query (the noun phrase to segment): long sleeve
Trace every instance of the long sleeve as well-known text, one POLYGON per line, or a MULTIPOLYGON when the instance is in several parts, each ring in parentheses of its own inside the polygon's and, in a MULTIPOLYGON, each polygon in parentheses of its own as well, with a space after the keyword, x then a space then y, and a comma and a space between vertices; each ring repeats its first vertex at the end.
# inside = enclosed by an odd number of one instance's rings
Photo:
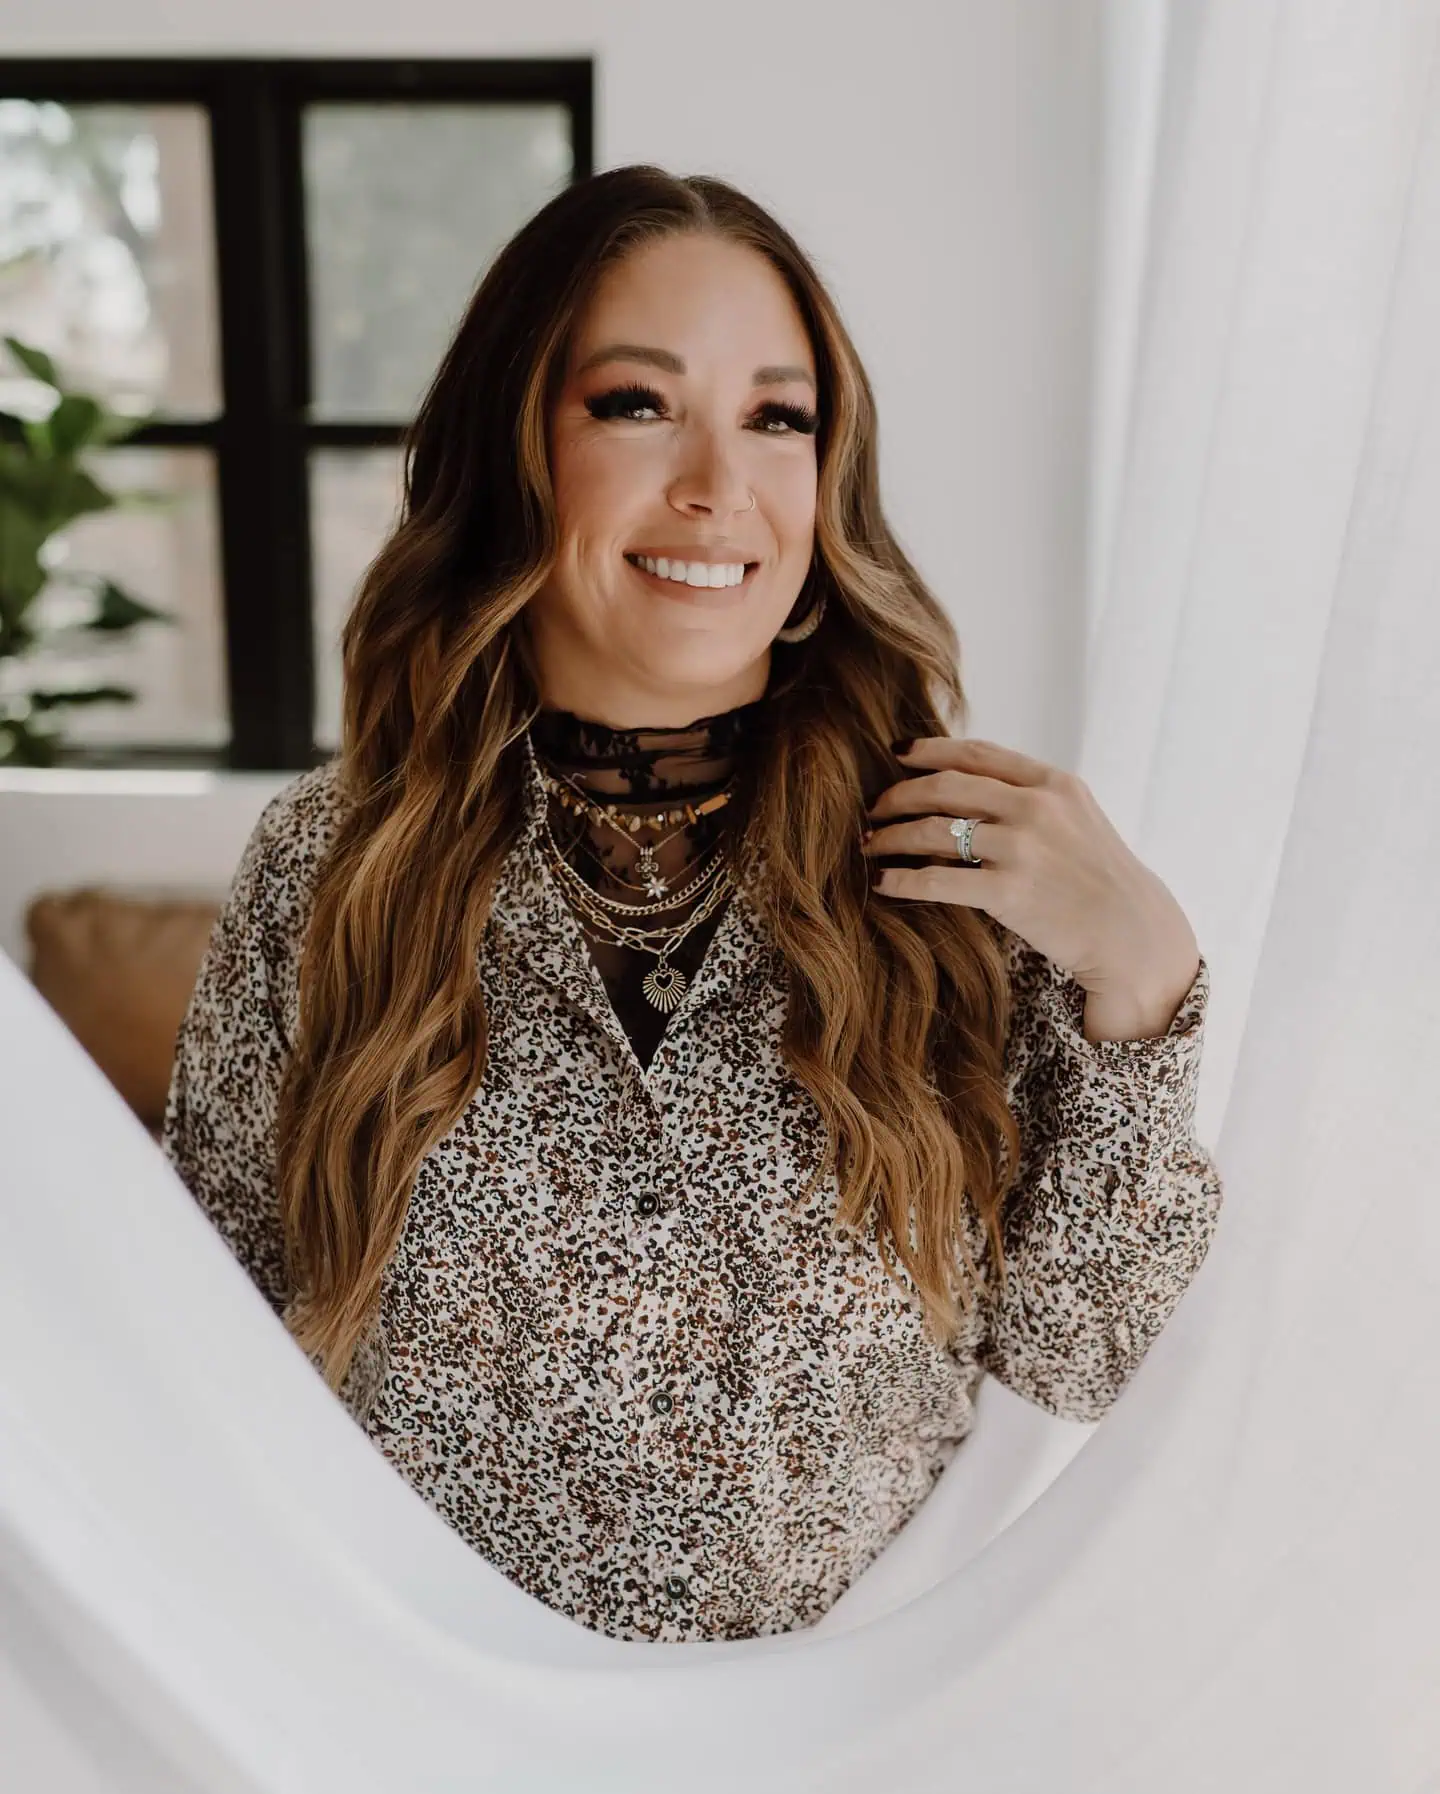
POLYGON ((162 1148, 182 1180, 278 1315, 284 1310, 287 1292, 274 1163, 276 1103, 289 1049, 275 975, 285 953, 283 915, 275 902, 272 858, 277 806, 270 804, 253 831, 210 939, 179 1033, 161 1137, 162 1148))
MULTIPOLYGON (((179 1035, 162 1131, 161 1149, 278 1317, 285 1321, 295 1296, 287 1271, 278 1198, 276 1127, 279 1093, 298 1023, 299 962, 318 870, 342 809, 332 762, 297 777, 266 806, 247 843, 225 904, 216 922, 179 1035)), ((388 1345, 377 1314, 359 1341, 337 1397, 362 1422, 388 1369, 388 1345)))
POLYGON ((1003 1298, 992 1304, 978 1355, 984 1368, 1025 1398, 1065 1418, 1094 1421, 1113 1403, 1169 1319, 1208 1251, 1224 1196, 1216 1165, 1192 1134, 1211 973, 1204 957, 1166 1035, 1147 1039, 1089 1042, 1083 1034, 1084 989, 1014 934, 1006 930, 1014 999, 1006 1053, 1007 1090, 1021 1133, 1021 1162, 1002 1225, 1008 1263, 1003 1298))

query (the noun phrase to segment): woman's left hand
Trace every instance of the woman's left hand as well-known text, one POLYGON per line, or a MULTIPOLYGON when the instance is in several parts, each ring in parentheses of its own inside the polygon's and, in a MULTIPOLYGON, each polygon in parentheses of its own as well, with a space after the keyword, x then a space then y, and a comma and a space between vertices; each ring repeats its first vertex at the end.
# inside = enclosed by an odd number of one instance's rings
POLYGON ((1077 981, 1088 992, 1120 995, 1175 987, 1178 967, 1198 968, 1198 945, 1186 916, 1164 883, 1129 850, 1081 778, 988 740, 931 737, 918 739, 899 758, 920 773, 884 790, 868 814, 874 833, 861 846, 866 855, 932 856, 952 862, 913 868, 876 868, 875 890, 886 897, 955 903, 983 909, 1077 981), (958 817, 979 818, 971 839, 971 854, 982 861, 980 868, 961 865, 949 822, 958 817))

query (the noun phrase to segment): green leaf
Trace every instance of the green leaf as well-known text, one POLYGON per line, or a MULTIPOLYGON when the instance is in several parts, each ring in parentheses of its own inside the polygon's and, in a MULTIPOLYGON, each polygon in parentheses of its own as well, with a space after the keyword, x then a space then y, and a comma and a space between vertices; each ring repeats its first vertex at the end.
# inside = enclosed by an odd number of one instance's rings
POLYGON ((46 535, 56 532, 81 514, 113 508, 118 501, 87 472, 69 460, 39 459, 16 445, 0 442, 0 499, 29 512, 37 526, 43 526, 46 535))
POLYGON ((110 702, 129 703, 135 701, 136 694, 133 689, 114 686, 99 686, 87 688, 32 690, 27 694, 35 711, 47 711, 63 706, 110 702))
POLYGON ((118 502, 115 495, 104 488, 84 469, 74 465, 60 465, 51 488, 48 507, 48 520, 53 531, 62 527, 81 515, 112 509, 118 502))
POLYGON ((34 377, 55 390, 60 391, 60 382, 54 362, 47 354, 24 344, 12 336, 6 335, 3 340, 14 358, 34 377))
POLYGON ((55 473, 51 464, 38 462, 23 443, 0 442, 0 495, 38 516, 44 512, 49 503, 49 489, 55 473))
POLYGON ((50 446, 57 455, 73 456, 94 439, 105 417, 103 409, 94 399, 80 395, 70 394, 63 397, 48 420, 50 446))
POLYGON ((22 419, 23 446, 34 461, 47 462, 54 458, 54 451, 50 435, 48 420, 22 419))
POLYGON ((0 612, 13 625, 46 582, 46 575, 39 559, 39 551, 50 532, 28 504, 19 502, 0 485, 0 612))
POLYGON ((24 433, 29 420, 21 420, 21 432, 18 439, 0 439, 0 485, 11 488, 29 490, 35 481, 34 462, 24 433))
POLYGON ((86 627, 91 629, 114 632, 126 630, 140 623, 150 621, 175 622, 174 614, 157 609, 133 597, 112 581, 104 580, 99 589, 99 603, 96 614, 86 627))

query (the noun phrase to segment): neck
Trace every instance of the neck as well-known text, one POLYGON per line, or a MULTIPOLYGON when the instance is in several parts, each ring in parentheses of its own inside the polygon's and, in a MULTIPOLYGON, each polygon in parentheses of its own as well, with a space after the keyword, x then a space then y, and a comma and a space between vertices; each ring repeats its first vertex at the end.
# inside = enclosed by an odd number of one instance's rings
POLYGON ((668 794, 681 790, 704 796, 723 787, 748 749, 767 712, 762 699, 717 713, 687 717, 682 724, 655 722, 621 727, 581 712, 546 703, 531 725, 531 739, 542 763, 599 797, 627 799, 635 803, 663 802, 668 794))
POLYGON ((654 689, 643 684, 608 679, 590 656, 574 664, 542 665, 542 702, 545 708, 568 713, 616 732, 690 729, 698 718, 719 716, 759 701, 768 690, 771 668, 769 652, 719 683, 703 687, 654 689))

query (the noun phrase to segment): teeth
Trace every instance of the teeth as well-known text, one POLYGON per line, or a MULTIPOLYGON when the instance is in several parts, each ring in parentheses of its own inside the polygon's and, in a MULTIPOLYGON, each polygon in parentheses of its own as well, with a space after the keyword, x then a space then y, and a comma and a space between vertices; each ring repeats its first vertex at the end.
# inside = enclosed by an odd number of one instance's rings
POLYGON ((631 554, 624 557, 655 575, 697 588, 722 588, 739 584, 745 575, 745 564, 712 564, 701 562, 686 562, 631 554))

